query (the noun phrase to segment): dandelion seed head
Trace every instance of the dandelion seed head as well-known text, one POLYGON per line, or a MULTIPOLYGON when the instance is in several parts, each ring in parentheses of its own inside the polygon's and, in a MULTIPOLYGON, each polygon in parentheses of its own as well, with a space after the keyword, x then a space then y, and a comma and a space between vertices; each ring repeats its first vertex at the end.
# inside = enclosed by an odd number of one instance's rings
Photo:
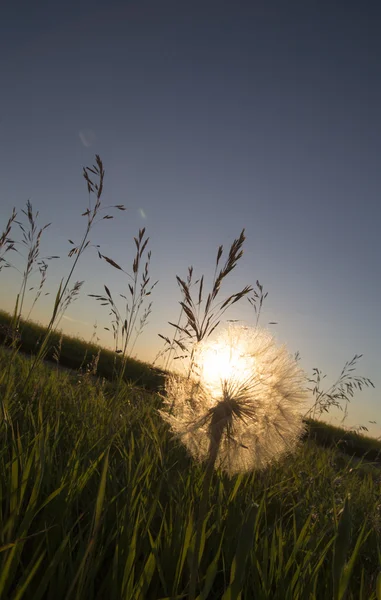
POLYGON ((289 354, 285 346, 277 345, 272 335, 264 329, 243 327, 235 324, 225 329, 215 341, 199 342, 194 351, 194 369, 189 380, 173 374, 166 379, 165 402, 167 410, 160 411, 163 418, 170 424, 172 431, 182 442, 196 460, 202 461, 213 458, 215 467, 224 469, 229 475, 264 468, 274 461, 294 450, 305 429, 302 418, 301 409, 307 396, 305 375, 295 358, 289 354))

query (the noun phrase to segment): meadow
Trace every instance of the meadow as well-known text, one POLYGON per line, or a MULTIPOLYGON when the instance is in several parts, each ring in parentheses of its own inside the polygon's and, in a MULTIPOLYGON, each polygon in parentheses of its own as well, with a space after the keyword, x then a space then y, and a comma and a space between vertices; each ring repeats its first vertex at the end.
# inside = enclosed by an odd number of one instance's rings
MULTIPOLYGON (((204 468, 193 461, 168 432, 168 428, 156 412, 161 403, 159 395, 126 385, 121 395, 115 396, 115 385, 102 378, 95 379, 87 374, 73 374, 42 364, 35 371, 30 382, 32 393, 18 392, 28 374, 28 360, 20 355, 13 360, 10 370, 8 351, 0 350, 1 373, 7 372, 7 382, 2 376, 1 391, 10 384, 13 398, 1 427, 0 598, 186 598, 197 508, 204 468)), ((376 582, 380 567, 381 537, 381 471, 371 465, 356 464, 333 448, 322 448, 308 438, 294 455, 264 471, 230 478, 215 471, 211 487, 210 507, 204 519, 199 571, 200 577, 199 598, 376 598, 376 582)))
MULTIPOLYGON (((59 333, 57 321, 81 287, 70 282, 80 254, 86 249, 87 236, 100 209, 104 171, 100 160, 84 173, 90 194, 95 194, 95 204, 87 214, 88 224, 84 237, 73 253, 73 270, 62 281, 49 324, 41 328, 22 315, 29 274, 38 265, 43 286, 47 270, 38 259, 40 235, 29 206, 25 213, 31 226, 30 237, 26 231, 27 263, 13 315, 1 312, 0 381, 0 597, 8 600, 31 599, 187 599, 272 599, 277 600, 348 599, 381 600, 381 495, 380 442, 308 419, 306 432, 292 453, 262 469, 229 477, 220 469, 212 470, 206 511, 199 510, 205 479, 205 464, 193 459, 161 416, 167 372, 131 359, 128 350, 137 322, 144 326, 144 313, 138 312, 152 287, 148 275, 149 255, 139 268, 145 250, 144 233, 136 238, 137 252, 132 269, 135 276, 130 299, 130 321, 123 319, 109 290, 97 299, 111 307, 116 353, 59 333), (190 588, 195 563, 197 568, 196 594, 190 588), (96 185, 90 178, 90 172, 100 177, 96 185)), ((217 274, 200 320, 192 309, 191 272, 187 281, 180 280, 185 324, 175 326, 180 335, 192 332, 197 343, 210 334, 224 309, 251 292, 258 317, 265 295, 259 284, 255 292, 248 286, 213 309, 213 302, 225 278, 241 256, 242 237, 234 242, 224 267, 217 274)), ((325 395, 320 391, 317 371, 313 393, 318 413, 352 397, 368 380, 350 375, 325 395)), ((0 240, 0 255, 5 263, 15 243, 10 232, 16 218, 12 218, 0 240)), ((163 341, 186 352, 184 336, 163 341)), ((110 257, 102 257, 112 268, 121 269, 110 257)), ((196 289, 201 304, 203 278, 196 289)), ((216 269, 223 251, 221 246, 217 253, 216 269)))

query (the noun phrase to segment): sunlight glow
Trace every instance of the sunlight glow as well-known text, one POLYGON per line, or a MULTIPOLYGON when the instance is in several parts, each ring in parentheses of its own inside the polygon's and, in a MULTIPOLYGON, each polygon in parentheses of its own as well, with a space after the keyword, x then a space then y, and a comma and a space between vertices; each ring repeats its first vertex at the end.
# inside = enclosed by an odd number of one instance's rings
POLYGON ((213 465, 224 470, 230 475, 262 468, 294 449, 305 430, 302 413, 308 393, 305 373, 284 345, 278 345, 272 335, 262 328, 234 325, 222 330, 215 341, 204 340, 197 344, 193 357, 194 367, 192 377, 170 374, 165 381, 165 405, 169 410, 159 412, 170 425, 173 432, 197 460, 213 460, 213 465))
POLYGON ((237 340, 235 344, 220 342, 216 342, 206 345, 199 354, 197 361, 200 372, 201 380, 215 401, 220 397, 223 384, 227 382, 231 382, 236 384, 243 383, 253 376, 255 364, 255 359, 253 355, 248 354, 242 342, 237 340))

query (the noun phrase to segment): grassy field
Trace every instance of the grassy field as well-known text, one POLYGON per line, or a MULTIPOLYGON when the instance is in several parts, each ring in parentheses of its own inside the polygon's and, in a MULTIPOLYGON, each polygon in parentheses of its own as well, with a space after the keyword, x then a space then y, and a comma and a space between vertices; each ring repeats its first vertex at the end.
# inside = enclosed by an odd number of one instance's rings
MULTIPOLYGON (((123 598, 187 598, 196 516, 203 476, 203 466, 194 463, 172 438, 157 411, 161 404, 160 395, 127 385, 116 395, 114 383, 82 373, 63 371, 53 365, 38 364, 26 388, 23 384, 29 371, 29 360, 18 353, 10 362, 10 351, 0 347, 0 395, 9 399, 0 429, 0 598, 14 599, 123 598)), ((381 554, 381 471, 369 465, 355 465, 335 449, 318 447, 312 439, 306 439, 295 455, 264 471, 230 479, 216 471, 213 476, 208 511, 203 523, 199 571, 198 598, 296 599, 319 598, 379 599, 381 554)))
MULTIPOLYGON (((51 334, 47 351, 46 360, 74 370, 86 370, 97 360, 97 374, 111 381, 120 370, 122 360, 121 356, 94 343, 88 342, 76 337, 63 335, 58 331, 51 334)), ((163 371, 152 367, 146 363, 128 357, 124 376, 125 382, 131 381, 151 391, 156 391, 163 383, 163 371)), ((34 322, 21 319, 19 328, 21 337, 18 343, 19 350, 29 355, 35 354, 40 342, 46 333, 46 328, 34 322)), ((12 320, 12 315, 0 309, 0 343, 5 343, 7 336, 7 332, 12 320)))
MULTIPOLYGON (((80 372, 92 369, 95 361, 97 376, 112 382, 121 365, 121 357, 116 354, 97 345, 75 337, 63 335, 59 332, 54 332, 51 336, 46 359, 47 363, 56 364, 80 372)), ((381 461, 381 441, 362 435, 312 419, 306 420, 308 427, 307 436, 323 447, 337 448, 343 452, 358 458, 364 458, 369 461, 381 461)), ((163 386, 165 371, 151 366, 144 362, 128 358, 124 376, 125 381, 154 392, 159 391, 163 386)), ((21 338, 19 342, 19 348, 24 354, 32 355, 46 332, 46 328, 34 322, 21 320, 20 325, 21 338)), ((8 313, 0 309, 0 343, 4 343, 6 339, 6 328, 11 324, 12 316, 8 313)))
MULTIPOLYGON (((175 440, 159 410, 163 408, 166 372, 129 357, 135 336, 144 329, 151 310, 150 252, 144 228, 138 233, 127 295, 116 295, 107 286, 95 299, 111 313, 110 331, 114 335, 115 353, 56 331, 69 304, 77 299, 83 282, 73 280, 79 259, 89 245, 89 236, 103 208, 101 200, 105 170, 98 155, 93 166, 83 169, 89 198, 83 237, 77 246, 70 239, 72 264, 68 274, 62 278, 46 329, 30 321, 30 314, 45 288, 48 264, 55 256, 40 258, 40 241, 46 226, 39 228, 30 201, 22 214, 22 222, 16 220, 17 212, 13 212, 0 239, 0 269, 13 266, 9 258, 25 259, 13 317, 0 310, 0 600, 102 600, 106 598, 132 600, 327 600, 381 600, 381 441, 308 419, 305 434, 293 453, 263 469, 229 477, 211 461, 215 440, 228 433, 234 409, 246 427, 246 415, 254 422, 255 444, 261 434, 273 458, 275 453, 272 442, 282 437, 269 438, 267 425, 258 427, 259 418, 265 423, 274 407, 282 423, 284 405, 295 403, 301 388, 289 387, 298 368, 290 354, 277 365, 285 376, 274 380, 271 362, 263 378, 256 362, 254 385, 273 385, 271 394, 257 393, 257 398, 219 395, 207 434, 210 455, 208 466, 190 457, 180 442, 175 440), (25 301, 31 290, 35 295, 26 318, 25 301), (29 287, 32 274, 40 272, 40 285, 29 287), (263 400, 267 400, 266 410, 257 410, 263 400), (250 416, 244 401, 252 401, 250 416), (20 228, 21 241, 13 236, 20 228), (126 301, 123 309, 119 306, 120 297, 126 301)), ((244 229, 221 264, 223 245, 218 248, 213 282, 209 293, 204 285, 204 275, 194 282, 192 266, 184 280, 177 276, 182 300, 176 342, 161 335, 169 350, 175 346, 191 358, 191 374, 194 343, 206 340, 220 322, 227 307, 245 298, 253 305, 257 324, 266 294, 258 281, 223 299, 220 288, 243 254, 244 229)), ((318 413, 343 405, 372 381, 355 373, 356 354, 327 392, 320 388, 321 371, 314 369, 312 397, 318 413)), ((121 274, 128 272, 96 248, 98 257, 121 274)), ((293 412, 294 423, 298 422, 298 440, 304 427, 299 413, 293 412)), ((188 409, 196 399, 185 396, 188 409)), ((106 210, 126 210, 122 204, 106 210)))

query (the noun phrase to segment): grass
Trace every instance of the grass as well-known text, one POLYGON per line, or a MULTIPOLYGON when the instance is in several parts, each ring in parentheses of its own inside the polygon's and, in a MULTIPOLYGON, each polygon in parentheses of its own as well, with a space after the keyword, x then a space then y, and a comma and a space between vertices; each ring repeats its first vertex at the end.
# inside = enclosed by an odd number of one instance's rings
MULTIPOLYGON (((20 355, 15 358, 10 371, 6 369, 10 353, 0 347, 1 393, 6 372, 13 390, 8 422, 3 421, 0 428, 0 598, 95 598, 186 598, 199 493, 204 473, 172 439, 164 422, 157 416, 162 399, 154 393, 125 386, 125 396, 114 396, 115 385, 102 379, 75 375, 39 364, 32 376, 32 395, 24 398, 20 382, 28 373, 28 360, 20 355)), ((320 448, 308 439, 293 457, 260 473, 228 479, 215 471, 213 475, 210 509, 204 521, 200 558, 200 597, 216 598, 252 598, 267 599, 343 598, 336 589, 343 588, 348 575, 348 598, 376 599, 376 578, 380 568, 381 538, 381 471, 370 466, 354 465, 335 450, 320 448)))
MULTIPOLYGON (((46 357, 47 361, 52 362, 61 366, 76 370, 87 369, 97 358, 97 367, 96 371, 99 376, 109 380, 115 379, 116 374, 120 371, 123 359, 121 356, 94 343, 87 342, 76 337, 66 335, 62 335, 61 331, 55 331, 50 336, 46 357)), ((146 363, 129 357, 126 362, 126 367, 123 378, 127 382, 133 382, 151 390, 157 390, 163 383, 163 370, 152 367, 146 363)), ((20 350, 29 355, 33 355, 47 332, 45 327, 34 322, 21 319, 19 327, 20 337, 18 344, 20 350)), ((12 315, 0 309, 0 344, 10 340, 8 334, 12 319, 12 315)))
POLYGON ((334 426, 324 422, 308 419, 308 436, 313 439, 320 445, 326 447, 335 447, 345 453, 358 458, 363 458, 369 461, 373 461, 381 463, 381 440, 351 431, 347 431, 342 428, 334 426))
MULTIPOLYGON (((27 257, 13 317, 0 310, 0 600, 120 599, 163 600, 188 599, 191 579, 198 599, 316 600, 381 600, 381 471, 379 466, 381 442, 309 419, 307 433, 294 454, 262 471, 228 478, 220 471, 210 471, 210 490, 205 512, 199 508, 205 480, 205 465, 194 462, 172 435, 159 413, 165 372, 130 358, 128 344, 144 325, 152 307, 142 305, 153 289, 148 272, 150 252, 143 258, 147 243, 144 230, 139 232, 131 276, 96 247, 100 259, 129 278, 124 314, 105 285, 106 296, 94 296, 111 311, 114 343, 120 354, 57 332, 59 321, 80 290, 82 282, 71 283, 79 258, 89 245, 89 233, 100 219, 112 219, 110 214, 100 217, 105 170, 98 155, 94 166, 83 170, 89 197, 84 234, 78 244, 70 240, 73 265, 59 287, 48 327, 42 327, 21 316, 30 276, 39 270, 41 279, 32 308, 38 300, 46 282, 46 264, 40 256, 40 230, 30 204, 26 207, 27 227, 21 226, 27 257)), ((266 294, 259 283, 219 301, 223 281, 243 254, 244 231, 232 245, 225 264, 221 267, 222 245, 218 250, 213 281, 208 295, 204 291, 204 276, 194 282, 192 266, 186 280, 176 277, 182 296, 180 316, 172 340, 163 336, 168 356, 179 351, 192 360, 192 344, 209 336, 228 307, 245 297, 253 305, 257 323, 266 294)), ((357 356, 344 368, 337 382, 325 391, 321 388, 322 373, 317 369, 311 382, 318 412, 347 401, 360 386, 372 385, 368 379, 350 375, 357 356)), ((11 230, 17 222, 14 210, 0 239, 0 269, 11 266, 10 257, 19 250, 11 230)), ((108 208, 125 210, 123 204, 108 208)))
MULTIPOLYGON (((113 381, 122 364, 122 357, 96 344, 72 336, 64 335, 60 332, 56 332, 51 335, 49 348, 46 357, 48 362, 77 371, 91 370, 96 361, 96 375, 109 381, 113 381)), ((381 461, 381 441, 319 421, 312 419, 305 419, 308 427, 307 435, 313 438, 316 443, 324 447, 336 448, 344 453, 371 461, 381 461)), ((124 379, 126 383, 137 385, 153 392, 161 390, 163 386, 165 371, 138 360, 127 358, 124 379)), ((45 334, 46 328, 34 322, 21 319, 20 324, 21 337, 19 341, 19 348, 24 354, 32 355, 39 342, 45 334)), ((5 311, 0 310, 0 343, 4 343, 8 329, 13 317, 5 311)))

